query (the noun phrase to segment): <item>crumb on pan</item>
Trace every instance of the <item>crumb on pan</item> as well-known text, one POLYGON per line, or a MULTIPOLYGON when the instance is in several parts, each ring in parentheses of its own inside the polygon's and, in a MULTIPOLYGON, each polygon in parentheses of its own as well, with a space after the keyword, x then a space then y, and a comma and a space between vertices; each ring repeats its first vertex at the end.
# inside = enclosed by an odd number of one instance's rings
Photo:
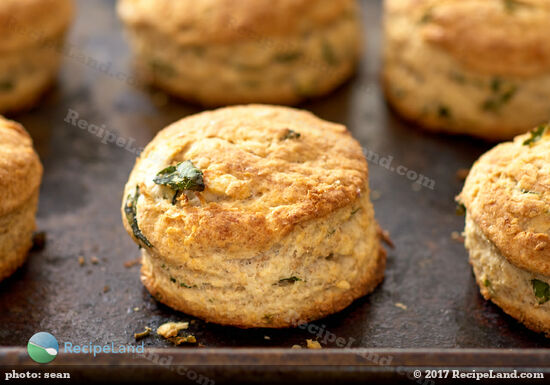
POLYGON ((139 333, 135 333, 134 336, 135 340, 138 341, 150 335, 152 329, 146 326, 144 331, 139 333))
POLYGON ((124 267, 129 268, 133 267, 134 266, 139 265, 141 262, 141 257, 135 259, 127 261, 124 262, 124 267))
POLYGON ((172 337, 176 337, 177 336, 179 331, 182 330, 188 329, 189 325, 189 322, 169 322, 160 326, 157 330, 157 334, 167 339, 172 337))
POLYGON ((78 258, 78 262, 80 266, 84 266, 85 264, 85 260, 83 256, 79 256, 78 258))
POLYGON ((109 285, 105 285, 103 289, 103 293, 106 293, 110 291, 110 287, 109 285))
POLYGON ((395 306, 404 310, 407 310, 407 306, 404 304, 400 302, 396 302, 398 303, 395 303, 395 306))
POLYGON ((307 347, 309 349, 322 349, 322 348, 321 344, 317 341, 309 339, 306 339, 307 347))
POLYGON ((457 169, 456 176, 459 180, 465 180, 467 177, 470 171, 471 170, 464 168, 462 168, 458 170, 457 169))
POLYGON ((91 257, 90 262, 95 265, 99 264, 99 260, 96 256, 92 256, 94 257, 91 257))
POLYGON ((47 240, 45 232, 37 232, 33 234, 32 242, 32 246, 31 250, 34 251, 40 251, 44 249, 46 245, 47 240))
POLYGON ((463 243, 464 241, 464 236, 463 236, 457 231, 453 231, 451 234, 451 238, 456 241, 459 242, 463 243))
POLYGON ((293 349, 302 349, 302 346, 298 345, 294 345, 290 348, 293 349))

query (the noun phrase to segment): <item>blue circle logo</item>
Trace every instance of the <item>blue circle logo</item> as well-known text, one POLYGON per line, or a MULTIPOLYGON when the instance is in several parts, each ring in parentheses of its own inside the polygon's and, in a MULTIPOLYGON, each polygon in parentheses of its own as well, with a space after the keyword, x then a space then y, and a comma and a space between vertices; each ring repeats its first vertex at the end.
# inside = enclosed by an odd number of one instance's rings
POLYGON ((48 363, 54 360, 58 354, 59 348, 58 342, 55 337, 51 334, 46 332, 40 332, 33 335, 28 342, 27 346, 27 350, 29 355, 31 359, 38 363, 42 363, 43 364, 48 363))

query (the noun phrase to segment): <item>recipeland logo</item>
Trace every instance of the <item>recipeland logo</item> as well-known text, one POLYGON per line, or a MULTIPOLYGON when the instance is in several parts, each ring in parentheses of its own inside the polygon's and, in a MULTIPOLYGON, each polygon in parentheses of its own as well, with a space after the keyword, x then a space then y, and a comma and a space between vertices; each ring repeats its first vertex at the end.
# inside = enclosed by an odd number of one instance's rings
MULTIPOLYGON (((113 343, 101 345, 91 343, 81 344, 74 344, 71 342, 63 342, 63 354, 82 354, 95 356, 102 353, 107 354, 124 354, 126 353, 141 354, 145 353, 144 343, 137 345, 117 345, 113 343)), ((52 334, 45 332, 39 332, 32 336, 28 342, 27 347, 27 351, 31 359, 38 363, 45 364, 52 362, 59 355, 59 345, 57 340, 52 334)))
POLYGON ((29 355, 32 360, 38 363, 44 364, 48 363, 52 361, 57 357, 59 350, 59 346, 58 342, 55 337, 51 334, 46 332, 40 332, 33 335, 28 342, 27 347, 27 351, 29 355))

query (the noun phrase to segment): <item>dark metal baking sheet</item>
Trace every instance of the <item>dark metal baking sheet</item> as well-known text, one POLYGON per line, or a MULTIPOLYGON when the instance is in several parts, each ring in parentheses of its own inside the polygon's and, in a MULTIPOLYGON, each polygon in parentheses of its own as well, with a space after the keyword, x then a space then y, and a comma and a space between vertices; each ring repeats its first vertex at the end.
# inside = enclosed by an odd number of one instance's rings
MULTIPOLYGON (((139 266, 128 268, 123 263, 138 257, 138 250, 122 228, 119 210, 122 188, 134 163, 135 153, 115 144, 102 142, 91 126, 83 129, 66 122, 67 115, 74 110, 89 125, 95 125, 131 143, 127 148, 142 148, 163 126, 201 109, 136 85, 132 76, 131 57, 111 0, 78 1, 78 19, 72 31, 59 80, 36 109, 13 117, 25 125, 32 135, 45 167, 37 227, 48 234, 46 249, 31 254, 28 263, 9 279, 0 284, 0 347, 0 359, 6 364, 19 362, 12 348, 25 346, 30 336, 39 331, 50 331, 60 342, 134 344, 133 334, 148 326, 155 327, 167 321, 193 320, 190 316, 176 312, 156 302, 139 282, 139 266), (80 266, 78 256, 85 257, 86 265, 80 266), (91 264, 92 257, 98 258, 99 263, 91 264)), ((267 364, 284 362, 273 358, 283 356, 290 365, 298 354, 301 359, 319 354, 308 350, 299 353, 271 353, 265 348, 289 348, 296 343, 304 346, 307 338, 318 338, 326 348, 339 348, 333 335, 351 349, 396 349, 395 357, 407 356, 416 365, 436 363, 434 349, 451 348, 445 354, 465 366, 497 363, 503 350, 484 351, 476 355, 466 354, 464 349, 511 349, 520 364, 534 361, 548 367, 550 342, 541 335, 529 331, 479 295, 462 243, 452 239, 451 233, 463 229, 463 218, 455 215, 454 196, 460 191, 462 183, 455 174, 458 169, 466 168, 492 145, 468 138, 430 135, 415 129, 395 116, 385 104, 378 80, 380 64, 380 2, 363 1, 368 48, 357 76, 330 96, 301 106, 326 119, 346 124, 370 155, 370 182, 377 198, 374 202, 378 221, 390 233, 397 248, 390 250, 385 281, 374 293, 357 301, 344 311, 314 323, 317 329, 243 330, 195 321, 189 329, 207 349, 201 350, 191 346, 182 347, 173 353, 204 357, 213 354, 224 357, 223 363, 237 362, 267 364), (408 177, 398 174, 398 165, 425 177, 426 186, 419 186, 411 172, 408 177), (256 348, 235 353, 220 348, 256 348)), ((148 348, 169 348, 171 344, 154 336, 143 340, 148 348)), ((125 364, 121 356, 111 356, 95 363, 125 364)), ((336 351, 324 351, 323 356, 328 360, 339 357, 336 351)))

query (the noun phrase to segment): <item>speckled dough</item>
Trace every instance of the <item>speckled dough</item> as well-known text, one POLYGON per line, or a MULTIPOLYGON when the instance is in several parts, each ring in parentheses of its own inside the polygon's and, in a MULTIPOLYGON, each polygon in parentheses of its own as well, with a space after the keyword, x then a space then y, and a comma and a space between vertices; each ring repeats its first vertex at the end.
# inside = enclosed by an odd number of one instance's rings
MULTIPOLYGON (((192 116, 175 123, 159 133, 147 147, 137 162, 126 186, 124 196, 132 195, 137 186, 140 192, 136 206, 138 227, 153 246, 143 248, 142 282, 158 300, 174 308, 213 322, 244 327, 285 327, 316 319, 343 309, 355 299, 373 290, 383 278, 385 254, 381 247, 369 194, 367 165, 360 147, 344 126, 323 121, 307 112, 281 107, 252 105, 221 109, 192 116), (192 193, 172 204, 173 191, 168 187, 156 185, 152 180, 161 169, 188 159, 203 172, 206 189, 200 193, 192 193), (300 138, 282 139, 289 129, 300 134, 300 138)), ((123 221, 128 232, 133 236, 132 229, 123 213, 123 221)))
POLYGON ((35 226, 35 215, 37 207, 39 190, 42 174, 42 166, 37 155, 33 149, 30 137, 20 125, 14 122, 6 120, 0 117, 0 251, 0 281, 11 274, 25 261, 27 253, 32 244, 32 236, 35 226))
POLYGON ((2 38, 0 42, 0 113, 14 112, 31 107, 52 82, 59 66, 65 32, 72 18, 73 10, 73 0, 1 0, 0 5, 0 34, 2 38))
POLYGON ((295 104, 304 99, 328 93, 345 81, 352 73, 360 55, 362 40, 359 9, 355 0, 205 0, 201 1, 187 0, 119 0, 118 12, 128 27, 133 47, 138 57, 138 69, 147 80, 177 96, 207 105, 219 105, 247 103, 295 104))
POLYGON ((470 259, 483 295, 499 305, 507 312, 534 330, 550 333, 550 303, 538 304, 531 281, 536 279, 550 284, 550 127, 540 126, 537 132, 519 136, 512 142, 503 143, 486 153, 475 163, 468 176, 458 200, 465 205, 467 214, 466 229, 466 246, 470 253, 470 259))
POLYGON ((550 40, 548 36, 548 21, 550 17, 550 3, 546 0, 385 0, 385 61, 383 76, 386 94, 390 102, 400 114, 431 130, 471 135, 491 140, 510 139, 550 119, 550 40))

